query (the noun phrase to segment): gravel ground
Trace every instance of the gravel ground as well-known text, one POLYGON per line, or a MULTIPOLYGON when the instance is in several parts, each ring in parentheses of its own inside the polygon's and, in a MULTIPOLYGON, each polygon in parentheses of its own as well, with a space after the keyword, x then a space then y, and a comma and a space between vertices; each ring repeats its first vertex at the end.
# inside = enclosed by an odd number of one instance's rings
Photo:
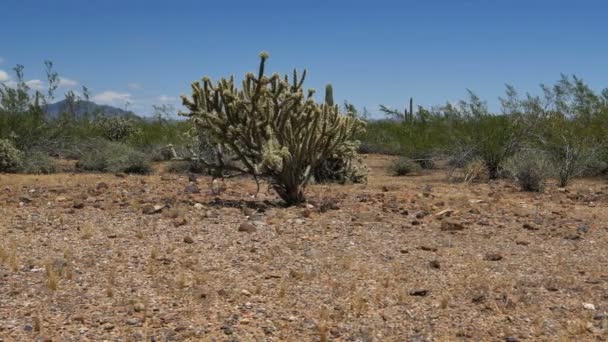
POLYGON ((543 194, 521 193, 511 182, 461 184, 447 183, 444 171, 428 171, 416 176, 393 177, 388 174, 389 157, 370 156, 366 159, 372 171, 367 185, 313 185, 308 190, 310 204, 284 209, 274 194, 264 192, 253 198, 256 183, 247 179, 230 179, 221 194, 206 176, 191 184, 187 176, 158 173, 150 176, 63 174, 44 176, 0 175, 0 341, 467 341, 608 341, 608 187, 605 179, 578 179, 566 191, 550 184, 543 194))

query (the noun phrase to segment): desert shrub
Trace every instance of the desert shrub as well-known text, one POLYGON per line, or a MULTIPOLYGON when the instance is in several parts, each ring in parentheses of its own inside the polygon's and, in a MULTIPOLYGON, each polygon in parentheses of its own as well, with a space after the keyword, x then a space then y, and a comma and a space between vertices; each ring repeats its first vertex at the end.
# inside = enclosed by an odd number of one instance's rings
POLYGON ((483 180, 488 178, 488 171, 486 161, 481 159, 477 158, 466 163, 463 169, 463 177, 462 181, 467 182, 473 182, 483 180))
POLYGON ((392 173, 396 176, 403 176, 411 174, 411 173, 419 171, 422 168, 416 163, 409 158, 401 157, 396 160, 391 164, 390 168, 392 173))
POLYGON ((206 76, 201 82, 192 83, 192 98, 183 97, 183 103, 191 111, 187 114, 197 130, 208 137, 219 153, 210 160, 200 159, 206 167, 216 170, 230 170, 269 180, 271 186, 289 206, 305 201, 304 190, 312 178, 314 170, 319 163, 330 158, 347 144, 356 144, 355 137, 363 130, 364 122, 356 117, 342 114, 338 106, 333 104, 333 95, 330 87, 326 88, 325 104, 315 103, 313 90, 305 91, 303 87, 305 73, 300 76, 294 71, 293 80, 276 74, 265 76, 264 71, 267 54, 262 52, 258 75, 249 72, 244 79, 242 89, 238 89, 233 77, 214 83, 206 76))
POLYGON ((14 172, 19 170, 23 161, 23 153, 15 147, 11 141, 4 139, 0 139, 0 172, 14 172))
POLYGON ((205 168, 201 163, 196 160, 174 160, 169 163, 166 168, 166 171, 172 173, 190 173, 203 174, 207 174, 207 170, 205 168))
MULTIPOLYGON (((479 110, 479 104, 475 105, 471 105, 474 109, 469 113, 465 113, 465 120, 459 129, 458 134, 458 150, 470 150, 475 157, 483 160, 487 169, 489 178, 494 179, 499 177, 501 164, 514 153, 521 142, 521 135, 516 118, 504 115, 497 115, 489 114, 484 103, 479 110)), ((473 104, 476 101, 474 97, 473 104)))
POLYGON ((551 175, 552 165, 549 159, 544 152, 534 149, 523 149, 505 161, 504 166, 508 172, 519 184, 522 191, 539 192, 543 190, 547 178, 551 175))
POLYGON ((57 172, 58 168, 56 161, 52 158, 46 153, 41 151, 30 151, 24 159, 19 169, 19 171, 23 173, 34 174, 51 174, 57 172))
POLYGON ((113 141, 120 141, 124 140, 133 134, 137 132, 137 128, 132 120, 124 117, 116 116, 111 117, 104 117, 98 118, 95 122, 95 126, 99 131, 102 136, 107 139, 113 141))
POLYGON ((152 170, 149 157, 144 153, 136 150, 126 144, 114 142, 106 142, 101 144, 98 149, 93 149, 88 151, 83 154, 77 165, 79 169, 87 171, 108 172, 116 173, 117 172, 144 174, 150 173, 152 170))

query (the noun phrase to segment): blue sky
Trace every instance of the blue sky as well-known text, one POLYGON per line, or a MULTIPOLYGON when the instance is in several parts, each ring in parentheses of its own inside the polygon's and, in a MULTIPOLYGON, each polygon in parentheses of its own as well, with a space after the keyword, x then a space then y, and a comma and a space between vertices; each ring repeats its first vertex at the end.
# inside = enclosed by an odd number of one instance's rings
POLYGON ((149 114, 153 104, 179 104, 179 95, 189 93, 189 83, 207 74, 215 79, 233 74, 238 77, 257 68, 257 54, 264 49, 270 53, 268 71, 290 72, 293 67, 309 69, 308 87, 321 90, 327 82, 333 83, 336 101, 347 100, 376 114, 379 104, 402 109, 411 95, 417 104, 428 106, 461 99, 469 88, 488 101, 491 109, 498 110, 498 96, 502 95, 505 83, 513 84, 519 90, 537 92, 539 83, 552 84, 562 73, 579 75, 597 90, 608 86, 608 26, 605 22, 608 11, 608 2, 597 0, 564 1, 556 0, 380 1, 284 1, 270 0, 221 2, 215 1, 53 0, 2 0, 0 26, 0 80, 7 80, 15 63, 26 65, 26 78, 36 87, 43 79, 43 60, 50 59, 64 78, 61 92, 84 84, 91 88, 96 101, 123 107, 126 100, 137 113, 149 114))

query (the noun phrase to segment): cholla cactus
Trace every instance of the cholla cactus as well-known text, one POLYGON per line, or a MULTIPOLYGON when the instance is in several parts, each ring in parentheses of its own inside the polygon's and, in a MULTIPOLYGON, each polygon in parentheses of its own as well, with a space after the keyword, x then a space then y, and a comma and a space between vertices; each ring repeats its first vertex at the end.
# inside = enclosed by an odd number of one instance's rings
POLYGON ((304 190, 311 178, 313 169, 323 160, 327 159, 346 146, 354 143, 354 136, 364 128, 364 122, 355 117, 341 114, 337 105, 331 105, 331 87, 328 87, 327 103, 317 104, 313 98, 314 90, 304 91, 303 87, 306 71, 300 76, 294 69, 292 79, 275 74, 268 76, 264 75, 265 62, 269 55, 262 52, 258 75, 248 73, 242 83, 242 89, 236 87, 234 77, 224 78, 214 84, 208 77, 192 84, 192 98, 182 96, 183 104, 191 111, 186 114, 201 134, 205 134, 217 147, 215 157, 200 161, 207 167, 219 170, 235 171, 252 175, 256 178, 266 177, 280 197, 290 205, 305 201, 304 190))
POLYGON ((23 156, 22 152, 17 149, 9 140, 4 139, 0 139, 0 172, 14 172, 18 170, 23 160, 23 156))
POLYGON ((102 117, 95 122, 96 126, 101 132, 104 137, 112 141, 120 141, 124 139, 137 132, 137 129, 131 119, 116 116, 114 117, 102 117))

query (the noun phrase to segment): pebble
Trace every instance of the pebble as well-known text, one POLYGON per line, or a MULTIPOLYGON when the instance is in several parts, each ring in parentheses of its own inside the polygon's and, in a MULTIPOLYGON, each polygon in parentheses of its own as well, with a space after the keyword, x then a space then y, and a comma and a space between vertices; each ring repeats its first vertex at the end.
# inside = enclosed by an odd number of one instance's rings
POLYGON ((596 309, 594 305, 595 304, 587 303, 583 303, 583 308, 589 310, 594 310, 596 309))
POLYGON ((488 253, 484 256, 484 260, 491 261, 499 261, 503 259, 503 257, 501 254, 497 253, 488 253))
POLYGON ((248 222, 244 222, 240 224, 238 228, 238 231, 241 232, 253 233, 257 231, 257 228, 252 223, 248 222))
POLYGON ((425 289, 415 289, 413 290, 412 290, 408 293, 412 296, 426 296, 429 292, 429 290, 425 289))
POLYGON ((74 203, 72 204, 72 208, 76 209, 80 209, 84 208, 84 202, 81 200, 74 200, 74 203))
POLYGON ((190 184, 185 187, 184 192, 193 194, 197 194, 201 192, 198 186, 194 184, 190 184))
POLYGON ((183 239, 184 242, 188 244, 190 244, 194 243, 194 239, 193 241, 192 237, 188 236, 185 236, 183 239))
POLYGON ((140 321, 136 318, 127 318, 125 322, 129 325, 137 325, 139 322, 140 321))
POLYGON ((135 303, 137 304, 134 304, 133 308, 135 312, 141 312, 145 310, 145 308, 144 304, 140 303, 135 303))
POLYGON ((460 231, 465 229, 464 225, 460 223, 452 221, 449 221, 445 220, 447 221, 442 221, 440 229, 443 231, 460 231))

